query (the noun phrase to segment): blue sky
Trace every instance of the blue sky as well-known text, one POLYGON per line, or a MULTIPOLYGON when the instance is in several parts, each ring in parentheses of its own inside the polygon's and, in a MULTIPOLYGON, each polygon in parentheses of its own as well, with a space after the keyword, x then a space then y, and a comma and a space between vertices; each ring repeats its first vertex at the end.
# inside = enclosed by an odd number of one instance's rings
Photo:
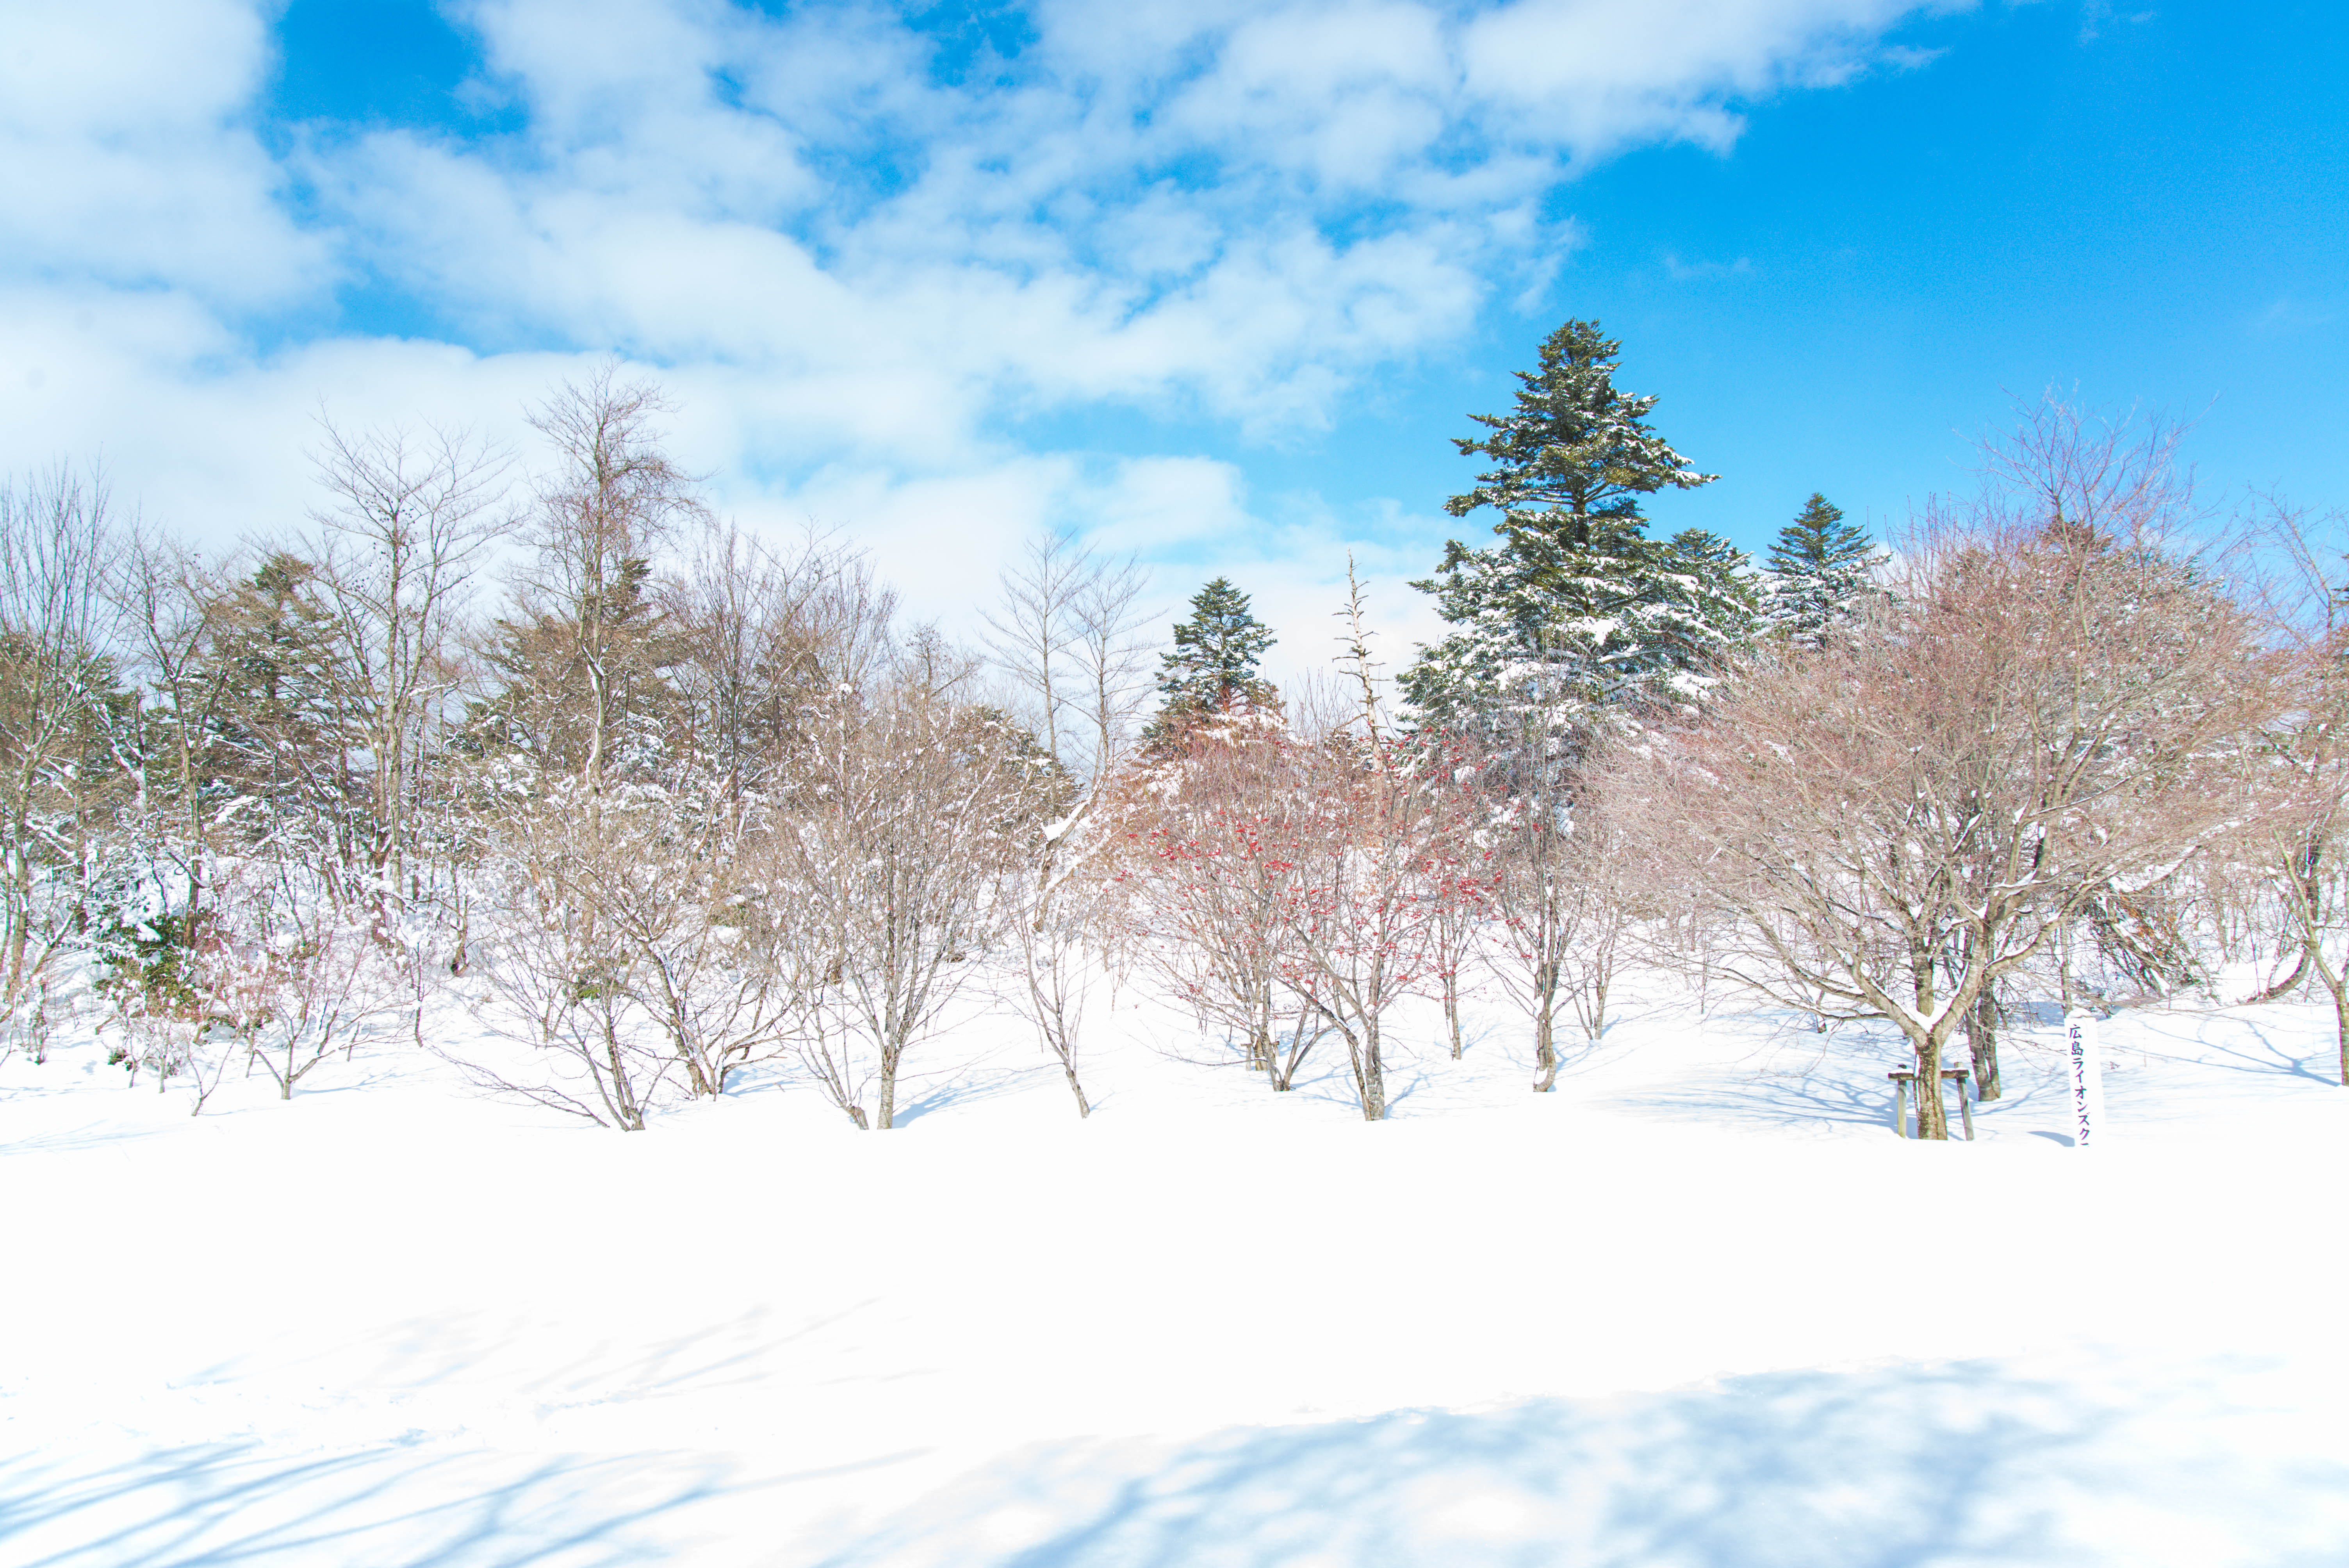
POLYGON ((719 0, 16 1, 0 42, 0 465, 102 454, 123 497, 205 539, 299 524, 312 419, 462 421, 523 446, 520 410, 557 377, 611 350, 660 376, 681 401, 674 438, 727 509, 757 528, 833 527, 870 545, 917 608, 952 621, 1025 532, 1066 526, 1157 562, 1170 603, 1216 569, 1253 588, 1300 661, 1319 640, 1350 547, 1398 640, 1426 627, 1404 580, 1432 565, 1470 469, 1445 439, 1508 399, 1510 372, 1564 316, 1594 316, 1624 343, 1623 386, 1661 395, 1657 427, 1721 482, 1656 504, 1660 524, 1709 526, 1758 550, 1813 489, 1880 524, 1967 479, 1968 440, 2048 387, 2199 421, 2189 448, 2213 496, 2270 484, 2318 508, 2349 504, 2341 432, 2349 427, 2349 7, 1817 0, 939 6, 728 5, 719 0))

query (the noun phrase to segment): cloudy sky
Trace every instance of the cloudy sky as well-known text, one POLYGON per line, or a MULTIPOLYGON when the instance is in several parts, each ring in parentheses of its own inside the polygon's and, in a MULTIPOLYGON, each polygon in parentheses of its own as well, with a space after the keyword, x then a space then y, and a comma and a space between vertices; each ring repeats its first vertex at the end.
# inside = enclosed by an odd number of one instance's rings
POLYGON ((919 610, 954 622, 1023 534, 1068 528, 1154 562, 1170 606, 1218 570, 1252 590, 1284 634, 1281 665, 1318 657, 1350 545, 1399 645, 1426 623, 1404 580, 1432 566, 1471 468, 1449 446, 1561 318, 1594 315, 1624 342, 1623 386, 1661 394, 1658 428, 1722 482, 1654 509, 1759 548, 1814 489, 1879 524, 1965 478, 1967 440, 2053 383, 2092 403, 2199 418, 2193 449, 2213 491, 2272 484, 2317 505, 2349 504, 2349 20, 2337 4, 2171 4, 2165 0, 1593 0, 784 5, 775 0, 0 0, 0 469, 98 457, 146 517, 213 541, 300 521, 313 418, 460 421, 523 445, 520 412, 558 377, 611 351, 659 376, 680 401, 672 445, 752 527, 823 526, 864 542, 919 610))

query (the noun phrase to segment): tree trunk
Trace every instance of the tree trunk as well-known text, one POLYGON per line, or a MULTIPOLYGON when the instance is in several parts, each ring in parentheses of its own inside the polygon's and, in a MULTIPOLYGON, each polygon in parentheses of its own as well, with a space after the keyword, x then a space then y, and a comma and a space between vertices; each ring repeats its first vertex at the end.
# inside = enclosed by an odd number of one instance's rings
POLYGON ((1553 1089, 1559 1065, 1555 1047, 1555 1015, 1561 967, 1555 959, 1537 964, 1533 978, 1533 1018, 1535 1026, 1537 1077, 1533 1087, 1536 1093, 1547 1093, 1553 1089))
POLYGON ((2071 921, 2067 917, 2058 931, 2060 987, 2060 1003, 2066 1016, 2074 1010, 2074 990, 2073 933, 2071 921))
POLYGON ((190 800, 190 835, 188 842, 189 857, 186 907, 181 936, 183 943, 191 946, 197 939, 204 890, 202 852, 203 842, 201 807, 194 801, 194 787, 187 769, 183 767, 183 785, 190 800))
POLYGON ((1917 1107, 1917 1137, 1927 1140, 1947 1140, 1949 1135, 1947 1114, 1942 1095, 1940 1075, 1942 1058, 1942 1043, 1939 1036, 1930 1034, 1921 1041, 1915 1042, 1917 1107))
POLYGON ((1286 1088, 1279 1080, 1275 1062, 1276 1047, 1271 1030, 1273 1005, 1271 988, 1267 985, 1257 995, 1254 1004, 1254 1033, 1249 1044, 1251 1070, 1261 1068, 1274 1083, 1276 1090, 1286 1088))
POLYGON ((1457 973, 1447 970, 1442 978, 1444 1009, 1449 1034, 1452 1059, 1458 1060, 1463 1057, 1464 1045, 1459 1007, 1460 998, 1457 973))
POLYGON ((2344 1087, 2349 1087, 2349 970, 2336 969, 2325 957, 2316 941, 2303 936, 2303 951, 2315 973, 2333 999, 2336 1016, 2336 1042, 2339 1079, 2344 1087))
POLYGON ((885 1047, 881 1054, 879 1079, 879 1094, 874 1130, 886 1130, 894 1128, 895 1083, 898 1055, 898 1047, 885 1047))
POLYGON ((2340 1083, 2349 1088, 2349 987, 2335 989, 2337 1062, 2340 1083))
POLYGON ((1081 1119, 1088 1119, 1090 1115, 1090 1105, 1074 1068, 1064 1065, 1064 1071, 1070 1087, 1076 1101, 1081 1119))
MULTIPOLYGON (((1288 1092, 1293 1089, 1293 1073, 1301 1061, 1302 1053, 1299 1048, 1310 1014, 1310 1005, 1301 1003, 1289 1036, 1289 1047, 1286 1052, 1274 1047, 1268 1060, 1269 1074, 1275 1092, 1288 1092)), ((1268 1038, 1268 1047, 1277 1047, 1268 1038)))
POLYGON ((1970 1013, 1968 1025, 1976 1100, 1986 1102, 1998 1099, 2002 1093, 1997 1051, 1997 1006, 1993 988, 1987 984, 1970 1013))
POLYGON ((33 894, 33 879, 30 851, 29 810, 23 809, 29 800, 32 783, 28 777, 23 783, 20 808, 10 825, 11 840, 7 852, 13 893, 8 916, 5 996, 13 1003, 24 984, 33 894))
POLYGON ((2287 994, 2301 983, 2305 976, 2307 963, 2306 952, 2303 945, 2293 969, 2287 976, 2245 1000, 2240 1006, 2255 1006, 2271 1002, 2287 994))
POLYGON ((1367 1027, 1361 1053, 1361 1082, 1363 1115, 1368 1121, 1383 1121, 1387 1112, 1387 1101, 1383 1079, 1383 1069, 1376 1025, 1374 1021, 1367 1027))
POLYGON ((643 1108, 637 1103, 624 1056, 617 1043, 616 1034, 607 1016, 604 1027, 605 1063, 613 1086, 611 1100, 616 1118, 622 1130, 643 1130, 645 1127, 643 1108))

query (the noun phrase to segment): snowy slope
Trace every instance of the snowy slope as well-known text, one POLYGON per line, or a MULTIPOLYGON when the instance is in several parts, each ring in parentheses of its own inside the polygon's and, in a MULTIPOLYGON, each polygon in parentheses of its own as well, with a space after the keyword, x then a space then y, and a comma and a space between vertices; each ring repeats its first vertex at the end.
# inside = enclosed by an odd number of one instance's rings
POLYGON ((127 1088, 88 1044, 0 1068, 6 1289, 0 1292, 0 1563, 2318 1563, 2349 1560, 2349 1354, 2338 1346, 2333 1205, 2349 1141, 2349 1092, 2329 1084, 2324 1020, 2304 1006, 2134 1015, 2106 1026, 2111 1147, 2069 1148, 2050 1030, 2009 1046, 2010 1099, 1982 1110, 1978 1142, 1924 1146, 1890 1136, 1883 1043, 1661 999, 1637 1006, 1543 1099, 1506 1017, 1487 1016, 1459 1064, 1426 1046, 1401 1065, 1394 1120, 1361 1125, 1334 1076, 1280 1098, 1240 1070, 1200 1068, 1188 1024, 1127 995, 1098 1015, 1086 1123, 1012 1018, 978 1015, 921 1048, 906 1126, 863 1135, 780 1072, 628 1136, 480 1099, 440 1060, 388 1041, 283 1103, 236 1084, 191 1121, 180 1097, 127 1088))

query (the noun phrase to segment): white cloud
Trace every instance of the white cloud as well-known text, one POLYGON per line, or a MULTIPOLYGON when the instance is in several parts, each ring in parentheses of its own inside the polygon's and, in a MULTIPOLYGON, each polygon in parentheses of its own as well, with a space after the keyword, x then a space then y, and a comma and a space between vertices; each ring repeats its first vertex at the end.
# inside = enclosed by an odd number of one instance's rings
MULTIPOLYGON (((492 135, 318 125, 256 130, 256 96, 273 64, 265 0, 34 0, 15 5, 0 58, 0 468, 99 450, 151 511, 212 538, 296 521, 310 501, 300 456, 322 397, 347 421, 440 418, 520 440, 520 408, 564 368, 610 346, 654 363, 685 402, 677 444, 738 513, 768 526, 835 525, 871 543, 921 611, 952 616, 1018 536, 1039 526, 1086 529, 1175 562, 1170 580, 1217 561, 1245 568, 1293 650, 1321 646, 1347 539, 1377 532, 1376 519, 1332 517, 1309 497, 1264 502, 1219 459, 1022 449, 1006 421, 1105 401, 1221 422, 1257 440, 1324 428, 1368 377, 1464 334, 1494 295, 1535 300, 1581 232, 1541 212, 1563 170, 1643 139, 1727 146, 1751 100, 1899 58, 1882 39, 1909 0, 1528 0, 1485 8, 1415 0, 1127 5, 1040 0, 1028 47, 962 85, 933 71, 934 46, 887 5, 851 3, 768 13, 711 0, 474 0, 451 11, 482 43, 477 97, 506 100, 514 129, 492 135), (451 343, 357 338, 329 325, 336 285, 386 290, 451 343)), ((1424 609, 1398 587, 1395 628, 1424 609)))
POLYGON ((302 168, 367 263, 455 319, 552 343, 622 346, 666 361, 727 360, 819 376, 874 365, 957 383, 971 420, 1003 400, 1179 402, 1260 435, 1319 427, 1355 377, 1464 328, 1499 274, 1530 270, 1506 232, 1558 174, 1558 162, 1646 137, 1725 144, 1738 127, 1733 99, 1855 69, 1903 0, 1691 0, 1644 7, 1532 1, 1468 15, 1407 1, 1276 7, 1042 7, 1011 86, 964 90, 931 80, 926 43, 881 12, 845 6, 770 17, 705 0, 657 5, 482 0, 465 13, 485 39, 488 67, 528 111, 521 139, 465 145, 398 133, 311 144, 302 168))
POLYGON ((289 219, 281 203, 285 178, 242 118, 270 59, 265 30, 256 6, 230 0, 19 0, 0 34, 0 248, 10 270, 135 288, 171 287, 233 310, 280 304, 314 292, 327 280, 328 248, 289 219))
POLYGON ((1876 58, 1882 31, 1920 7, 1910 0, 1645 0, 1635 5, 1599 0, 1520 0, 1474 17, 1463 28, 1462 46, 1471 91, 1488 100, 1497 112, 1535 115, 1542 135, 1585 160, 1640 139, 1680 139, 1725 149, 1744 123, 1731 104, 1792 86, 1826 86, 1847 79, 1876 58))

